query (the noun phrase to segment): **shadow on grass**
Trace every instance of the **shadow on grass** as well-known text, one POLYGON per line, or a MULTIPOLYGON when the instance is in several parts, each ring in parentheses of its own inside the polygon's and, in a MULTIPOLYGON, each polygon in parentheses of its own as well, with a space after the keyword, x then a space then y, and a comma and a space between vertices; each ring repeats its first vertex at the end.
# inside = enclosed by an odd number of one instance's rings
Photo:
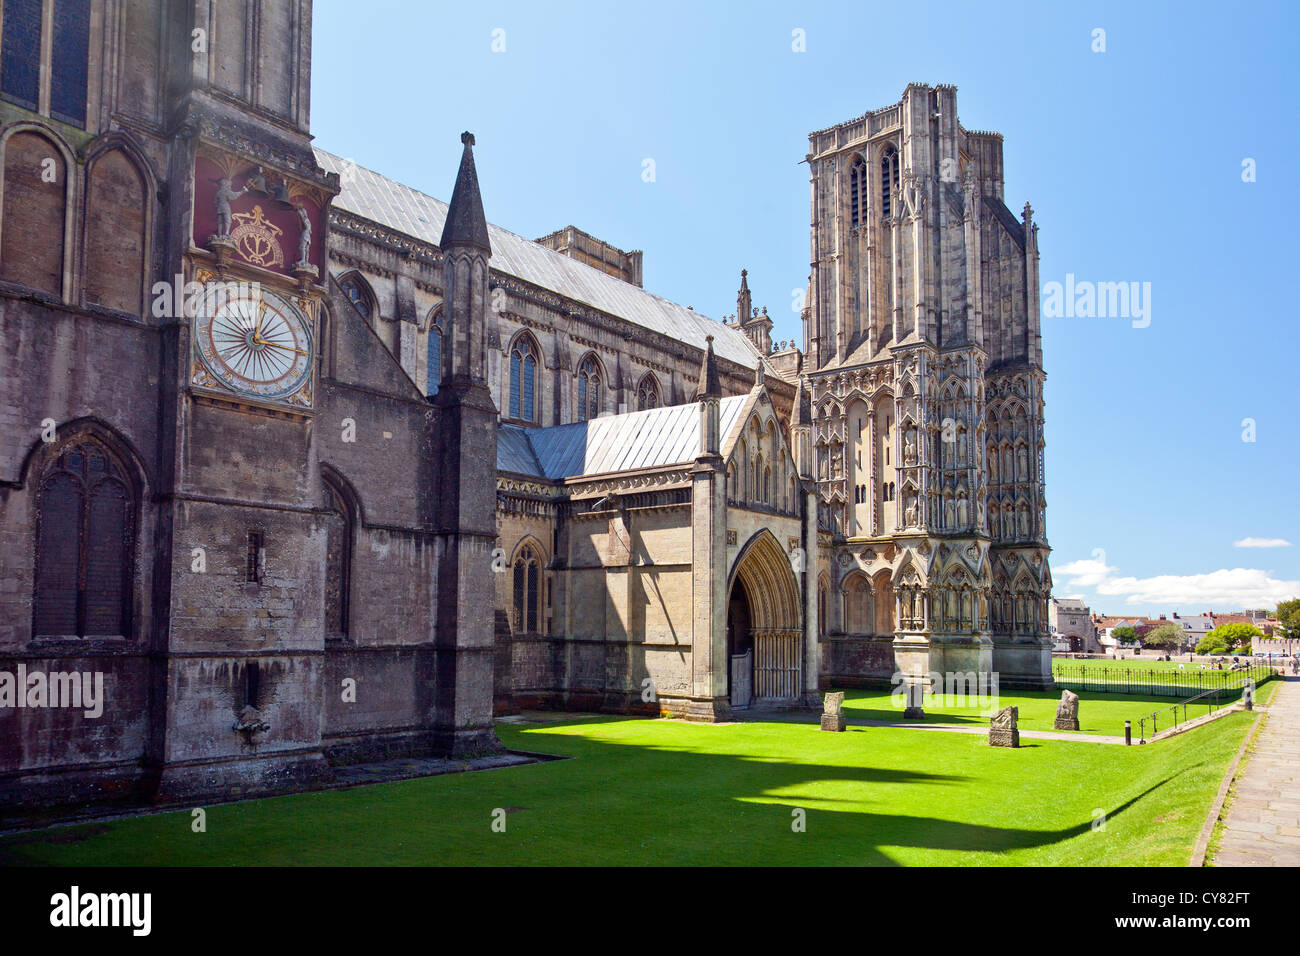
MULTIPOLYGON (((1070 825, 1045 830, 970 823, 931 815, 882 813, 867 809, 895 799, 893 795, 865 792, 859 800, 844 792, 834 793, 834 783, 932 785, 947 787, 972 783, 975 778, 966 775, 864 765, 789 762, 758 753, 747 754, 725 753, 688 746, 664 746, 572 736, 554 739, 557 749, 568 750, 574 743, 572 767, 590 762, 614 768, 626 763, 638 763, 643 780, 674 781, 641 788, 640 792, 649 802, 665 797, 670 789, 679 797, 682 790, 703 791, 720 802, 741 803, 743 813, 761 812, 763 806, 805 810, 810 831, 820 817, 819 832, 839 831, 864 838, 854 849, 854 865, 900 865, 881 848, 904 847, 926 850, 1004 852, 1049 846, 1084 834, 1095 828, 1092 817, 1070 825)), ((1105 812, 1107 821, 1115 821, 1136 804, 1192 768, 1182 768, 1105 812)), ((917 793, 915 803, 942 804, 951 798, 917 793)), ((779 864, 822 862, 805 859, 746 861, 779 864)), ((1021 742, 1021 750, 1038 750, 1042 744, 1021 742)), ((870 749, 856 753, 858 761, 870 761, 870 749)), ((972 804, 982 798, 971 795, 972 804)))
MULTIPOLYGON (((985 777, 885 765, 909 759, 907 749, 891 744, 885 756, 843 734, 826 740, 786 725, 747 724, 674 733, 681 725, 622 717, 576 715, 518 725, 505 743, 574 758, 488 772, 408 780, 213 807, 200 856, 190 842, 168 838, 175 821, 160 817, 118 821, 0 840, 0 858, 8 865, 29 863, 99 865, 341 865, 475 863, 542 865, 824 864, 899 865, 887 849, 1005 852, 1048 846, 1090 831, 1091 818, 1072 824, 1064 811, 1042 829, 945 819, 946 808, 979 809, 980 819, 1017 821, 1042 810, 998 793, 996 759, 985 777), (503 856, 481 854, 485 814, 494 806, 510 806, 526 840, 501 844, 503 856), (791 812, 801 808, 817 841, 789 840, 791 812), (332 855, 307 852, 325 831, 331 833, 332 855)), ((1185 770, 1181 769, 1106 812, 1112 821, 1185 770)))

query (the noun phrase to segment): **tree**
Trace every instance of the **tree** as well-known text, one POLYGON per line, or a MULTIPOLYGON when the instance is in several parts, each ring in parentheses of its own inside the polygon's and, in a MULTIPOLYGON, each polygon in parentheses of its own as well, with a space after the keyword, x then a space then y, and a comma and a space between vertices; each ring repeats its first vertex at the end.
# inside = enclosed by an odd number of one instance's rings
POLYGON ((1112 629, 1112 637, 1121 644, 1130 644, 1136 642, 1138 638, 1137 630, 1131 626, 1122 626, 1112 629))
POLYGON ((1196 648, 1196 653, 1202 655, 1226 654, 1228 649, 1222 638, 1215 636, 1215 632, 1210 632, 1201 639, 1196 648))
POLYGON ((1274 615, 1280 623, 1283 634, 1279 635, 1289 639, 1300 639, 1300 596, 1287 601, 1279 603, 1274 615))
POLYGON ((1220 626, 1207 634, 1198 647, 1198 653, 1228 653, 1239 650, 1243 650, 1249 646, 1253 638, 1264 636, 1259 629, 1250 624, 1242 623, 1228 623, 1220 626), (1212 645, 1224 648, 1221 650, 1199 650, 1202 645, 1212 645))
POLYGON ((1145 644, 1147 643, 1146 639, 1148 634, 1155 629, 1156 625, 1148 622, 1136 626, 1135 630, 1137 639, 1145 644))
POLYGON ((1144 646, 1168 649, 1177 649, 1184 643, 1185 635, 1180 625, 1169 622, 1157 626, 1146 634, 1143 640, 1144 646))

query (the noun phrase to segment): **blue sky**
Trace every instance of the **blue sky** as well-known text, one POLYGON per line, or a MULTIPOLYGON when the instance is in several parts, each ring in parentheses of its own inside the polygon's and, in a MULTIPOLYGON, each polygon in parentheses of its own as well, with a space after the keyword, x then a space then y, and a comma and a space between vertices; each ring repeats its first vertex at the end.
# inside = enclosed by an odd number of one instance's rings
POLYGON ((464 129, 472 130, 488 219, 531 238, 571 223, 622 248, 645 250, 645 287, 717 318, 734 311, 740 268, 748 268, 755 303, 768 306, 778 339, 803 337, 791 298, 809 274, 807 133, 896 102, 908 82, 955 84, 962 125, 1005 134, 1006 203, 1017 212, 1028 199, 1040 224, 1040 281, 1151 282, 1150 325, 1138 329, 1126 318, 1044 318, 1048 523, 1057 596, 1082 596, 1099 612, 1125 614, 1267 606, 1300 593, 1300 530, 1294 488, 1300 454, 1296 391, 1296 235, 1300 126, 1296 96, 1300 17, 1284 4, 975 3, 447 3, 316 0, 311 123, 320 146, 442 198, 449 198, 464 129), (1256 182, 1241 181, 1246 158, 1255 160, 1256 182), (794 30, 804 30, 806 52, 791 50, 794 30), (1105 52, 1092 52, 1096 28, 1105 30, 1105 52), (655 182, 642 181, 646 158, 655 160, 655 182))

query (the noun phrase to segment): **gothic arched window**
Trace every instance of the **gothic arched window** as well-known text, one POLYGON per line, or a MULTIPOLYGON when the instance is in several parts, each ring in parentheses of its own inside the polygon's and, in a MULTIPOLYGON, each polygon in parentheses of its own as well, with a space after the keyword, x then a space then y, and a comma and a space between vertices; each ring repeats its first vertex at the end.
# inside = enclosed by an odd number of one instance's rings
POLYGON ((530 422, 536 422, 536 374, 539 361, 535 343, 529 335, 522 334, 515 339, 510 352, 510 372, 509 417, 518 420, 530 422))
POLYGON ((136 501, 126 467, 105 445, 87 435, 73 441, 49 462, 41 477, 37 497, 36 567, 33 607, 33 634, 37 636, 68 636, 129 635, 136 501))
POLYGON ((653 373, 647 372, 638 385, 637 392, 637 410, 647 410, 659 407, 660 403, 660 395, 657 381, 653 373))
POLYGON ((533 545, 525 545, 516 556, 512 569, 513 587, 512 621, 515 633, 536 633, 539 629, 539 608, 541 559, 533 545))
POLYGON ((855 229, 859 228, 866 220, 867 194, 868 179, 866 162, 861 155, 856 155, 850 168, 850 204, 851 226, 855 229))
POLYGON ((437 392, 441 381, 442 371, 443 320, 441 311, 436 311, 429 324, 427 350, 427 379, 426 396, 432 398, 437 392))
POLYGON ((339 285, 347 297, 366 320, 370 321, 375 311, 373 295, 367 283, 359 274, 352 273, 339 280, 339 285))
POLYGON ((892 203, 899 190, 899 162, 897 150, 891 146, 886 149, 881 158, 881 209, 883 218, 890 218, 892 211, 892 203))
POLYGON ((49 116, 83 129, 86 125, 92 0, 7 0, 3 5, 3 43, 0 49, 0 97, 34 111, 41 110, 42 92, 47 98, 49 116), (43 28, 51 32, 42 38, 43 28))
POLYGON ((598 361, 594 355, 588 355, 580 365, 577 377, 577 407, 575 411, 575 420, 590 420, 599 416, 601 409, 601 369, 598 361))
POLYGON ((349 603, 354 521, 353 512, 340 489, 326 478, 323 482, 323 505, 327 512, 326 519, 325 634, 326 638, 345 638, 349 632, 350 607, 349 603))

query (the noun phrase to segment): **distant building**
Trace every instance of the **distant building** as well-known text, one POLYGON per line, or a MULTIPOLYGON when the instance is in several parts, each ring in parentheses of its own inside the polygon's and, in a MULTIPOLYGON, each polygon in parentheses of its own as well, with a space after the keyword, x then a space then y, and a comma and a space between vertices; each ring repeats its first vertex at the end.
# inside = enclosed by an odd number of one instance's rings
POLYGON ((1049 629, 1056 642, 1056 649, 1076 653, 1098 653, 1101 648, 1090 610, 1083 601, 1075 598, 1052 599, 1049 605, 1049 629))
POLYGON ((1173 621, 1183 628, 1185 639, 1184 643, 1186 647, 1194 649, 1200 642, 1215 626, 1213 618, 1210 613, 1190 617, 1182 616, 1175 611, 1172 616, 1173 621))

